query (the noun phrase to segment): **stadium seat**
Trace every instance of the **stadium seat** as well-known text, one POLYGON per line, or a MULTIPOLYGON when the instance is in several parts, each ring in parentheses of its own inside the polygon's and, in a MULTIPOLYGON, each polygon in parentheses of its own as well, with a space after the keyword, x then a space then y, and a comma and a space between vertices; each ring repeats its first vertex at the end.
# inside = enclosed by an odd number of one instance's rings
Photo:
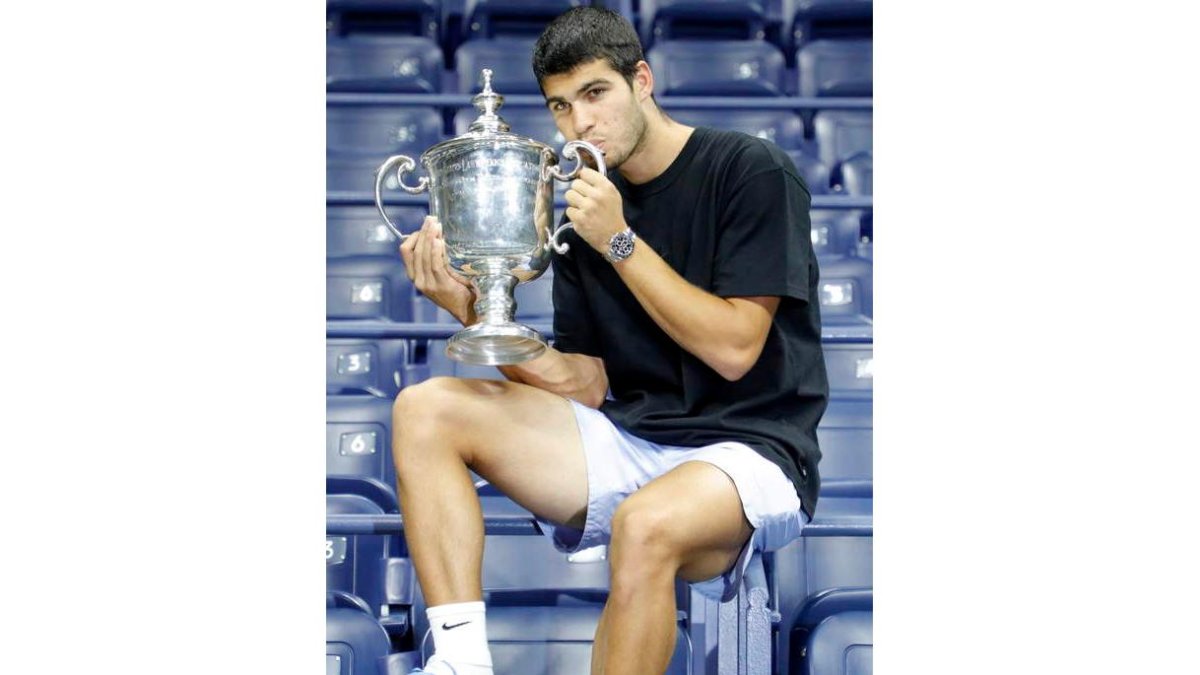
POLYGON ((869 344, 827 344, 823 346, 831 399, 870 399, 873 394, 873 345, 869 344))
POLYGON ((405 273, 402 262, 398 256, 360 256, 354 257, 327 259, 327 284, 326 313, 327 319, 358 319, 411 321, 413 310, 413 287, 405 273))
POLYGON ((843 160, 849 158, 858 152, 872 152, 872 111, 842 111, 822 110, 814 116, 814 133, 818 146, 819 157, 828 166, 833 167, 843 160))
POLYGON ((658 41, 683 38, 761 40, 766 36, 767 13, 765 3, 760 0, 641 0, 642 40, 647 47, 658 41))
POLYGON ((339 492, 362 495, 374 499, 386 512, 394 512, 398 507, 395 491, 395 474, 391 449, 392 399, 366 395, 326 396, 326 474, 328 478, 339 478, 335 483, 339 492))
MULTIPOLYGON (((387 537, 371 535, 326 535, 326 562, 327 570, 326 591, 341 591, 359 597, 370 611, 372 618, 378 620, 387 605, 385 577, 388 557, 387 537)), ((326 495, 326 515, 367 514, 382 514, 383 510, 373 501, 357 495, 326 495)))
MULTIPOLYGON (((326 211, 327 232, 326 245, 326 256, 332 258, 367 255, 399 257, 400 241, 384 223, 375 206, 327 206, 326 211)), ((387 210, 390 220, 407 233, 419 230, 428 211, 424 206, 409 207, 389 206, 387 210)), ((369 186, 358 186, 358 192, 373 189, 369 186)))
POLYGON ((872 191, 873 157, 871 152, 859 152, 844 160, 835 167, 831 174, 831 183, 834 191, 856 196, 870 196, 872 191))
POLYGON ((784 96, 784 56, 775 45, 766 42, 746 40, 738 41, 664 40, 657 43, 647 54, 647 59, 655 75, 655 94, 661 96, 784 96))
POLYGON ((803 97, 819 97, 823 96, 848 97, 872 96, 872 40, 818 40, 807 44, 797 52, 797 93, 803 97))
POLYGON ((410 345, 407 340, 389 339, 328 339, 326 343, 327 362, 326 371, 327 395, 369 395, 393 399, 401 388, 414 381, 414 369, 411 364, 410 345))
POLYGON ((414 159, 431 146, 441 141, 443 124, 441 115, 436 109, 425 107, 379 106, 329 105, 327 109, 327 152, 340 155, 357 154, 377 158, 376 168, 391 154, 402 153, 412 155, 414 159))
POLYGON ((810 214, 812 246, 819 260, 831 257, 844 256, 853 252, 860 239, 860 223, 857 211, 812 209, 810 214))
MULTIPOLYGON (((567 140, 558 129, 549 111, 543 107, 506 107, 498 113, 509 125, 511 133, 531 138, 549 145, 558 154, 567 140)), ((467 133, 471 123, 478 117, 478 112, 473 109, 462 109, 457 112, 454 118, 455 134, 467 133)))
MULTIPOLYGON (((469 41, 461 45, 456 52, 456 93, 479 93, 483 88, 482 70, 486 68, 493 70, 492 87, 495 92, 505 96, 517 94, 542 94, 531 67, 532 52, 537 37, 501 37, 494 39, 469 41)), ((500 112, 502 117, 507 115, 508 108, 502 108, 500 112)), ((479 116, 473 107, 466 110, 479 116)))
POLYGON ((440 0, 327 0, 327 31, 334 36, 341 37, 349 35, 374 34, 401 36, 423 36, 437 41, 442 13, 442 4, 440 0))
MULTIPOLYGON (((818 509, 822 509, 827 500, 873 497, 873 438, 872 403, 869 398, 837 398, 841 394, 831 392, 831 399, 827 412, 817 430, 822 456, 819 466, 822 483, 818 509)), ((856 395, 863 396, 859 390, 856 395)))
POLYGON ((334 591, 326 593, 326 675, 391 675, 387 668, 391 646, 387 632, 373 616, 362 600, 346 593, 334 591))
POLYGON ((804 670, 804 675, 872 675, 872 611, 848 611, 835 614, 824 620, 812 631, 807 643, 804 670))
POLYGON ((787 153, 804 179, 811 195, 825 194, 829 192, 829 170, 820 159, 804 150, 788 150, 787 153))
POLYGON ((365 35, 340 38, 332 37, 327 40, 327 88, 331 91, 371 91, 407 93, 439 93, 441 89, 441 75, 444 67, 442 52, 432 39, 422 37, 365 35))
POLYGON ((824 327, 851 324, 870 324, 870 319, 873 315, 873 288, 872 265, 869 261, 850 256, 825 258, 820 261, 820 280, 818 285, 821 307, 822 323, 824 327))
POLYGON ((720 110, 673 109, 667 111, 669 116, 679 122, 691 126, 700 126, 739 131, 771 141, 784 150, 796 149, 802 146, 804 127, 801 118, 794 113, 785 111, 761 111, 736 109, 720 110))
MULTIPOLYGON (((326 192, 336 192, 373 193, 377 171, 391 153, 387 151, 377 153, 361 154, 327 153, 326 160, 326 192)), ((417 168, 406 176, 405 183, 414 187, 424 172, 419 163, 420 151, 414 147, 402 153, 412 157, 418 164, 417 168)), ((385 176, 384 192, 385 200, 391 194, 400 194, 396 172, 392 170, 385 176)), ((398 249, 393 248, 391 254, 398 249)))
POLYGON ((538 36, 552 19, 570 8, 592 3, 581 0, 465 0, 464 14, 466 18, 464 25, 466 35, 469 39, 492 38, 499 36, 513 35, 538 36))
POLYGON ((793 48, 802 48, 807 42, 822 39, 868 39, 872 37, 872 0, 795 0, 795 10, 791 21, 793 48))

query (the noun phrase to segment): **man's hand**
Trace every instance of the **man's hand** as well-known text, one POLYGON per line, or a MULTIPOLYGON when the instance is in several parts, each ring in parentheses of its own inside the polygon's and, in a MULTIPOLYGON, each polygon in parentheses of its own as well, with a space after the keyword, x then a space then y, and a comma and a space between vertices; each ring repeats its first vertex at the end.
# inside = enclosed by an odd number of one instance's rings
POLYGON ((399 249, 405 265, 407 275, 419 291, 440 307, 448 311, 465 325, 473 323, 475 295, 473 287, 467 279, 453 271, 448 264, 440 221, 432 216, 427 216, 418 232, 406 239, 399 249))
POLYGON ((626 229, 627 224, 623 216, 622 199, 612 182, 596 170, 584 167, 581 171, 577 180, 573 181, 565 196, 567 202, 566 217, 574 226, 579 235, 590 245, 603 255, 609 251, 609 242, 612 236, 626 229))

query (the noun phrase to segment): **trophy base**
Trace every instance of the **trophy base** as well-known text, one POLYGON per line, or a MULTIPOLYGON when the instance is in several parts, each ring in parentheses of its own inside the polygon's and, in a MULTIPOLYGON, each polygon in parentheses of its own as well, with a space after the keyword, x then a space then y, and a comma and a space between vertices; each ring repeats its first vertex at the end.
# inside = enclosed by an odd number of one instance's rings
POLYGON ((458 361, 475 365, 497 366, 518 364, 540 356, 548 346, 546 340, 536 331, 519 323, 506 323, 504 324, 477 324, 464 329, 451 337, 446 348, 446 355, 458 361))

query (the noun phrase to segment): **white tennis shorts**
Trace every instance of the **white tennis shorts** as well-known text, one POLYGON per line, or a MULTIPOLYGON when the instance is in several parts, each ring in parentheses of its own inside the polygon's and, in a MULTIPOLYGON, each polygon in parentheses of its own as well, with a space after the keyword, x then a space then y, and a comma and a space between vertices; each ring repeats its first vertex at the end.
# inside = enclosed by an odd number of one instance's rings
POLYGON ((754 532, 735 564, 724 574, 691 586, 702 595, 723 602, 735 596, 753 551, 772 551, 783 547, 798 537, 807 520, 793 485, 778 466, 741 442, 723 442, 701 447, 685 447, 657 444, 637 437, 612 423, 603 413, 571 400, 582 439, 586 458, 589 494, 586 522, 583 530, 541 521, 542 529, 559 551, 569 553, 610 543, 613 519, 618 504, 644 485, 687 461, 702 461, 712 464, 731 477, 740 497, 744 513, 754 532))

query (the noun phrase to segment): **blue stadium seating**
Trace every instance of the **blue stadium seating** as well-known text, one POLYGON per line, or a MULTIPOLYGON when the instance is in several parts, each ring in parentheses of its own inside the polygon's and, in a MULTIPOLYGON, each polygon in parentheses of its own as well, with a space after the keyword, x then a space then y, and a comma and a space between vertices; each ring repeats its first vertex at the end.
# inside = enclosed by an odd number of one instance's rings
MULTIPOLYGON (((342 591, 362 599, 374 619, 378 619, 387 603, 385 578, 388 555, 386 537, 366 535, 326 535, 326 547, 327 591, 342 591)), ((384 510, 367 498, 356 495, 326 495, 326 515, 363 514, 381 514, 384 510)))
MULTIPOLYGON (((492 87, 495 92, 505 96, 517 94, 540 94, 541 90, 532 71, 531 62, 535 37, 499 37, 501 38, 472 40, 461 45, 456 52, 456 93, 477 93, 482 91, 483 82, 481 72, 485 67, 493 71, 492 87)), ((508 111, 505 107, 500 114, 504 117, 508 111)), ((473 108, 467 110, 478 115, 473 108)))
POLYGON ((336 154, 356 154, 377 158, 380 165, 391 154, 403 152, 415 156, 442 140, 442 117, 435 109, 426 107, 329 105, 327 109, 327 151, 336 154))
MULTIPOLYGON (((873 348, 871 343, 865 344, 827 344, 823 346, 831 399, 870 399, 873 394, 873 348)), ((826 476, 822 465, 822 477, 826 476)))
POLYGON ((360 601, 343 593, 327 592, 326 625, 326 673, 341 675, 388 675, 386 664, 391 648, 387 633, 360 601))
POLYGON ((819 260, 827 258, 847 255, 853 252, 859 240, 860 226, 858 215, 856 211, 812 209, 810 214, 812 246, 819 260))
POLYGON ((391 339, 328 339, 326 343, 327 362, 326 369, 326 393, 330 395, 370 395, 389 398, 394 398, 402 387, 415 381, 411 364, 410 345, 407 340, 391 339))
POLYGON ((841 39, 872 38, 872 0, 795 0, 795 12, 791 20, 793 47, 800 48, 809 41, 824 39, 841 39))
POLYGON ((646 55, 655 77, 655 95, 706 96, 780 96, 784 94, 784 55, 775 45, 766 42, 745 40, 739 41, 667 40, 658 42, 646 55))
POLYGON ((327 41, 327 88, 332 91, 375 91, 409 93, 438 93, 441 89, 441 75, 444 68, 442 51, 434 41, 425 37, 368 35, 339 38, 330 37, 327 41))
POLYGON ((828 96, 872 96, 872 40, 817 40, 807 44, 797 52, 797 93, 805 97, 828 96))
POLYGON ((673 109, 667 111, 670 117, 681 123, 691 126, 701 126, 740 131, 761 138, 771 141, 784 150, 796 149, 802 147, 804 128, 803 122, 799 116, 789 111, 717 110, 673 109))
POLYGON ((830 178, 829 168, 818 158, 804 150, 788 150, 787 154, 803 177, 811 195, 827 194, 830 190, 829 182, 830 178))
POLYGON ((641 0, 641 33, 643 44, 651 45, 660 40, 688 38, 762 40, 766 35, 767 12, 764 1, 756 0, 641 0))
POLYGON ((395 493, 395 475, 391 450, 391 399, 368 395, 348 395, 344 396, 326 396, 326 476, 341 479, 336 482, 339 492, 362 495, 375 499, 386 512, 394 512, 399 505, 395 493))
POLYGON ((859 152, 840 162, 831 173, 831 183, 836 191, 856 196, 868 196, 872 194, 873 154, 869 152, 859 152))
MULTIPOLYGON (((365 255, 398 256, 400 242, 385 224, 374 206, 328 206, 326 210, 327 235, 326 242, 326 256, 330 258, 365 255)), ((407 233, 419 230, 428 211, 424 206, 403 207, 391 206, 387 208, 390 220, 407 233)), ((369 191, 374 182, 365 186, 358 186, 357 191, 369 191)))
MULTIPOLYGON (((549 145, 558 153, 566 142, 565 138, 557 128, 549 111, 543 107, 505 107, 498 113, 510 126, 511 133, 531 138, 549 145)), ((478 116, 478 112, 473 109, 462 109, 457 112, 454 118, 455 134, 465 133, 471 124, 478 116)))
POLYGON ((334 36, 373 34, 421 36, 438 40, 442 8, 441 0, 327 0, 327 31, 334 36))
POLYGON ((469 38, 491 38, 507 35, 527 35, 538 36, 550 20, 570 8, 592 3, 581 0, 466 0, 464 11, 464 29, 469 38))
POLYGON ((814 117, 814 134, 818 145, 820 158, 827 166, 834 167, 841 161, 857 153, 872 151, 872 113, 868 111, 859 111, 825 110, 817 113, 814 117))
POLYGON ((872 627, 872 611, 848 611, 835 614, 819 624, 808 639, 805 661, 804 675, 871 675, 873 634, 872 627))
POLYGON ((826 258, 820 261, 820 280, 818 285, 823 326, 829 327, 837 325, 869 323, 873 313, 873 298, 872 265, 869 261, 850 256, 826 258))
POLYGON ((327 319, 362 319, 404 321, 411 321, 413 310, 413 287, 405 273, 402 262, 398 256, 364 256, 327 259, 327 282, 326 313, 327 319))

